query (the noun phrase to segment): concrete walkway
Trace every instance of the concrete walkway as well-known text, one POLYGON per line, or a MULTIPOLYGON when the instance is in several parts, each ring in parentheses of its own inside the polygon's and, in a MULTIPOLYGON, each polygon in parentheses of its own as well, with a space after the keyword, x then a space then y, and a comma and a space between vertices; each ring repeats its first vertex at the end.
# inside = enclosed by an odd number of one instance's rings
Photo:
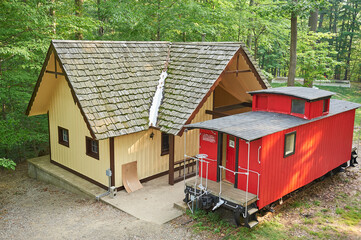
MULTIPOLYGON (((168 185, 168 176, 164 176, 145 183, 143 183, 143 188, 135 192, 128 194, 125 190, 118 192, 116 197, 112 198, 107 195, 100 200, 139 219, 154 223, 161 224, 165 223, 183 214, 183 212, 178 209, 174 208, 174 203, 179 202, 184 198, 184 187, 183 182, 178 183, 173 186, 168 185)), ((29 176, 66 189, 72 192, 78 193, 90 198, 94 198, 98 195, 105 192, 105 190, 69 172, 55 165, 50 163, 49 156, 40 157, 28 160, 28 170, 29 176)))

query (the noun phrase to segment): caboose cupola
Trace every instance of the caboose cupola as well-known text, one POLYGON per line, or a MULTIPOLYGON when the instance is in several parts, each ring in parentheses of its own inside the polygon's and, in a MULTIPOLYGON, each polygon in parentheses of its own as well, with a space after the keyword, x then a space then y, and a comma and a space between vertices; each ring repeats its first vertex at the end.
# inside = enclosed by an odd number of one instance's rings
POLYGON ((331 97, 335 93, 328 91, 313 88, 295 87, 281 87, 279 88, 274 88, 256 91, 248 92, 253 96, 253 100, 252 111, 263 111, 281 113, 291 115, 302 118, 307 119, 311 119, 326 115, 329 113, 329 106, 331 97))

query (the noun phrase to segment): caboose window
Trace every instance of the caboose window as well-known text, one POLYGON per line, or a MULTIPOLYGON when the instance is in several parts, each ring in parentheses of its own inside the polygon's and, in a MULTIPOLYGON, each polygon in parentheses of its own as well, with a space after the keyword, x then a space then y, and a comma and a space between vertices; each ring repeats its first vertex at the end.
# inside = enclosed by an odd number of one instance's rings
POLYGON ((297 132, 291 132, 286 134, 285 135, 284 153, 284 157, 287 157, 294 154, 295 152, 296 133, 297 132))
POLYGON ((161 156, 168 154, 169 154, 169 134, 167 134, 162 132, 161 139, 161 156))
POLYGON ((305 110, 305 100, 296 99, 292 99, 291 113, 304 114, 305 110))
POLYGON ((328 105, 329 107, 328 103, 328 99, 324 99, 326 100, 323 100, 323 113, 328 112, 328 105))

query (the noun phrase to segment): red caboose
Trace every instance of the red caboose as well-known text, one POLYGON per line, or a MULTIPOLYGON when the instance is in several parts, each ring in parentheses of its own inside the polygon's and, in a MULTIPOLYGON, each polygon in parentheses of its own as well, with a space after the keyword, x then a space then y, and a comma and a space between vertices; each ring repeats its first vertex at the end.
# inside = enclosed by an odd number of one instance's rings
POLYGON ((291 192, 309 183, 350 160, 352 147, 355 110, 361 105, 350 102, 330 99, 334 93, 318 89, 297 87, 283 87, 250 92, 253 97, 252 111, 193 124, 187 125, 187 129, 200 129, 200 148, 198 157, 199 177, 195 183, 190 181, 186 183, 186 202, 196 204, 200 207, 215 209, 220 206, 227 207, 234 210, 237 224, 243 219, 246 226, 252 227, 258 224, 255 213, 260 209, 291 192))

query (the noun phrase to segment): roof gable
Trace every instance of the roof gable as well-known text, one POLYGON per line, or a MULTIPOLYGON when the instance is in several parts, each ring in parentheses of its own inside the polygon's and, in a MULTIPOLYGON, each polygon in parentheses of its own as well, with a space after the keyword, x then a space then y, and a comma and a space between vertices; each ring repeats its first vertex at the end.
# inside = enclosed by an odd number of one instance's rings
MULTIPOLYGON (((167 67, 168 75, 165 84, 165 90, 163 100, 159 112, 158 125, 162 131, 173 134, 178 134, 182 129, 184 124, 192 118, 215 86, 220 76, 232 57, 241 50, 246 56, 247 60, 251 62, 250 66, 261 83, 268 87, 268 83, 242 47, 237 43, 181 43, 159 42, 115 42, 93 41, 57 41, 52 41, 52 45, 60 61, 71 89, 85 120, 97 139, 103 139, 138 132, 149 128, 148 123, 149 110, 162 70, 167 67)), ((30 107, 34 98, 29 104, 30 107)))

